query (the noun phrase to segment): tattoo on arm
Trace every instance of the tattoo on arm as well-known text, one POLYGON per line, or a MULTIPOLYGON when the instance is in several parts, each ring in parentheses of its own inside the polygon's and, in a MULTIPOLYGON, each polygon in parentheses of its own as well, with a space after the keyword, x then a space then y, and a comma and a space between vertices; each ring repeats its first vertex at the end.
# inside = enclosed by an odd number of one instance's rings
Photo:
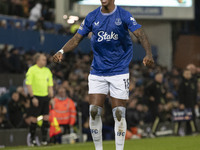
POLYGON ((152 56, 151 47, 151 46, 145 33, 143 29, 141 28, 138 29, 132 33, 138 38, 138 39, 145 50, 146 51, 146 55, 148 55, 152 56))
POLYGON ((83 38, 83 36, 78 33, 77 33, 72 37, 73 38, 69 40, 62 48, 64 51, 64 52, 68 52, 71 51, 76 48, 83 38))

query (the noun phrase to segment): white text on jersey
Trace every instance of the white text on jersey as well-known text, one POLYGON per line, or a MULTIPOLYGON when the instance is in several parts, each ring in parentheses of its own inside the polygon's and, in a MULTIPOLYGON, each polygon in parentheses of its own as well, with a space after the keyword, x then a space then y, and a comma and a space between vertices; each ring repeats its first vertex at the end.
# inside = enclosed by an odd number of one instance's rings
POLYGON ((104 40, 109 41, 113 39, 114 40, 118 40, 118 34, 117 34, 113 32, 110 33, 112 34, 108 34, 108 33, 103 31, 99 31, 98 33, 99 39, 98 37, 98 42, 102 42, 104 40))

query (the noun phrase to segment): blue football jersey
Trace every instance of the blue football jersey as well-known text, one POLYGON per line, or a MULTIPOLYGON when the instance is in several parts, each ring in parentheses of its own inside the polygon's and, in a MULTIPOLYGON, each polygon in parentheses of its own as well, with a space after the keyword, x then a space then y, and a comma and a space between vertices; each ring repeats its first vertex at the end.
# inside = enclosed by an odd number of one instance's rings
POLYGON ((115 75, 124 74, 129 72, 129 63, 131 62, 133 55, 133 47, 131 38, 128 29, 132 32, 136 30, 141 27, 132 16, 129 12, 118 6, 116 6, 114 10, 110 13, 101 13, 101 6, 88 14, 85 19, 82 23, 78 31, 82 36, 87 36, 89 32, 93 32, 91 39, 91 44, 93 52, 93 61, 91 67, 90 73, 95 75, 104 76, 110 76, 115 75))

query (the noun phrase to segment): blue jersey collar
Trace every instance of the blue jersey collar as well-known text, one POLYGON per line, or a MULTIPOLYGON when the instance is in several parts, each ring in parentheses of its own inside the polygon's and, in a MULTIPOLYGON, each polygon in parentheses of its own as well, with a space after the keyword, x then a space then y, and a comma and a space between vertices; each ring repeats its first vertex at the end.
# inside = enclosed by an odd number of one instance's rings
POLYGON ((111 15, 117 10, 117 6, 115 4, 115 8, 112 12, 108 13, 104 13, 101 11, 102 9, 102 5, 100 8, 100 11, 102 15, 107 16, 111 15))

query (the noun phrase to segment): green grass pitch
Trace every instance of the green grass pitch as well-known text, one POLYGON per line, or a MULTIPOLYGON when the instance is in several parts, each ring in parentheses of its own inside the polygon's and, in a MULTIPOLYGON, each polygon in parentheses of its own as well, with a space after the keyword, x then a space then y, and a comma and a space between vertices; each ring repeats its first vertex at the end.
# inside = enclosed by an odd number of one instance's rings
MULTIPOLYGON (((125 142, 125 146, 124 150, 200 150, 200 136, 188 136, 184 137, 165 137, 150 139, 132 140, 128 140, 125 142)), ((85 143, 81 143, 62 145, 57 145, 42 147, 12 147, 6 148, 4 149, 15 150, 95 150, 94 147, 93 143, 89 142, 85 143)), ((104 150, 115 150, 115 148, 114 141, 105 141, 104 140, 103 145, 104 150)))

